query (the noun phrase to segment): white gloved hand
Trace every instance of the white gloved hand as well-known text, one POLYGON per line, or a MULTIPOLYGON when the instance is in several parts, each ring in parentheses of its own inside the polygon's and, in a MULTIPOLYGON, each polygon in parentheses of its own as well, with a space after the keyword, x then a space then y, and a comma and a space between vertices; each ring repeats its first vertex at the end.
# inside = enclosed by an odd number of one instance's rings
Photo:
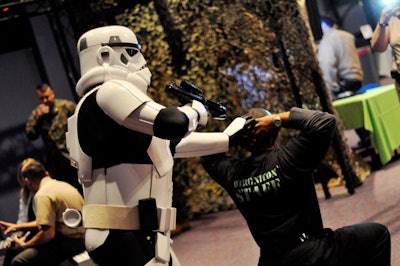
POLYGON ((198 124, 204 126, 207 124, 208 120, 208 112, 204 105, 200 102, 195 100, 193 100, 191 104, 189 104, 198 114, 199 115, 198 120, 198 124))
POLYGON ((255 121, 253 117, 249 115, 243 115, 245 116, 235 118, 230 124, 223 132, 229 136, 229 146, 234 146, 243 144, 245 142, 249 141, 249 137, 251 136, 251 132, 255 124, 255 121))
POLYGON ((247 119, 242 117, 238 117, 234 119, 223 132, 229 136, 230 137, 239 131, 242 130, 246 123, 247 119))

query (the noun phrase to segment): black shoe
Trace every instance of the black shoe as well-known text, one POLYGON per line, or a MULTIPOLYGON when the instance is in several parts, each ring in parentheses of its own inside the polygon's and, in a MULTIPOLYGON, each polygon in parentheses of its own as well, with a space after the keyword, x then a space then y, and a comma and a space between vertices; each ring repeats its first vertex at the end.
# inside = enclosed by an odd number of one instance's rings
POLYGON ((363 141, 358 141, 356 146, 352 146, 351 148, 353 151, 365 149, 369 147, 370 146, 366 145, 363 141))

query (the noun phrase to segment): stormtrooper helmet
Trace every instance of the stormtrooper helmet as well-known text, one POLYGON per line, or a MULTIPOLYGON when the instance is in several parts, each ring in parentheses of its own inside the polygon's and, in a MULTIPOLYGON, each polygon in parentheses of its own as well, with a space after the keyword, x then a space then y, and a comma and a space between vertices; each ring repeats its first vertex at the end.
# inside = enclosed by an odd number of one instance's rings
POLYGON ((148 79, 147 86, 150 82, 150 72, 146 67, 146 62, 141 52, 141 46, 138 42, 136 35, 127 27, 114 25, 97 28, 90 30, 82 35, 79 39, 77 44, 77 48, 79 56, 81 73, 81 78, 78 83, 76 89, 77 95, 82 96, 87 90, 87 89, 101 83, 114 78, 129 80, 129 75, 146 69, 145 79, 148 79))

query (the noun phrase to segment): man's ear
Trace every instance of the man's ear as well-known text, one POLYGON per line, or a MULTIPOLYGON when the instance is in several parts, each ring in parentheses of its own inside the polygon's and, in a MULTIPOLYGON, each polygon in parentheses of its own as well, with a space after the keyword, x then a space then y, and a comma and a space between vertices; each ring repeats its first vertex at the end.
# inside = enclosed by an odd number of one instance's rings
POLYGON ((31 184, 31 180, 29 178, 25 177, 23 179, 26 185, 30 185, 31 184))
POLYGON ((274 145, 277 143, 279 135, 279 128, 273 128, 270 133, 269 139, 270 143, 269 142, 270 147, 276 146, 274 145))

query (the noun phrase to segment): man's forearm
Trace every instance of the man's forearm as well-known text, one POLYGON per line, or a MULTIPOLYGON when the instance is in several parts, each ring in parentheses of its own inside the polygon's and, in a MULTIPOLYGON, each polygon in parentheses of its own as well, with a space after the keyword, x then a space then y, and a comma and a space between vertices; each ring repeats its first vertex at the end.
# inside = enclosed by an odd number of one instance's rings
POLYGON ((32 221, 30 222, 29 222, 18 224, 15 226, 16 231, 24 231, 37 230, 38 228, 38 223, 37 225, 36 221, 32 221))
POLYGON ((383 52, 386 50, 389 43, 389 37, 388 28, 382 26, 378 23, 375 29, 372 37, 370 42, 371 44, 371 48, 376 52, 383 52))
POLYGON ((25 242, 24 248, 39 246, 44 244, 47 243, 53 239, 55 235, 54 228, 48 228, 45 230, 39 230, 29 241, 25 242))
POLYGON ((390 7, 388 7, 383 10, 382 10, 380 18, 374 30, 373 35, 370 42, 371 46, 372 49, 376 52, 383 52, 386 50, 390 40, 389 21, 392 15, 392 12, 390 7))

